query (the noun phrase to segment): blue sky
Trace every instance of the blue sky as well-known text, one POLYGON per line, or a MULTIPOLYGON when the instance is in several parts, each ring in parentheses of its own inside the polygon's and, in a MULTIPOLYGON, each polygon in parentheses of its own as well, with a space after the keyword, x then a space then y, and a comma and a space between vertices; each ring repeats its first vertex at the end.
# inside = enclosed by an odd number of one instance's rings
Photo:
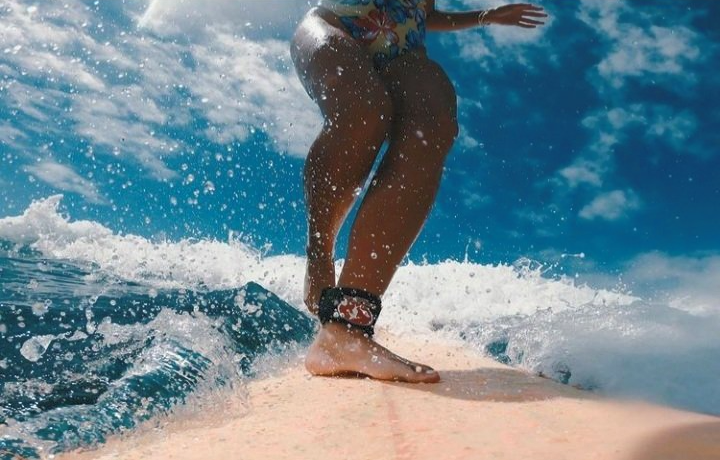
MULTIPOLYGON (((429 55, 442 64, 457 87, 462 133, 449 158, 437 205, 409 257, 415 261, 465 257, 485 263, 513 262, 524 257, 557 266, 556 271, 585 273, 599 283, 615 283, 620 272, 638 282, 712 285, 720 276, 720 131, 720 76, 717 72, 720 4, 710 0, 659 1, 559 0, 539 2, 554 16, 548 27, 533 31, 497 27, 429 36, 429 55)), ((75 219, 94 219, 116 231, 161 239, 238 237, 275 253, 301 253, 306 235, 301 184, 303 160, 322 120, 296 78, 288 54, 288 41, 307 4, 288 0, 218 0, 210 6, 199 0, 168 2, 156 0, 38 2, 9 0, 0 7, 0 115, 0 155, 5 166, 0 171, 0 216, 20 214, 32 200, 63 192, 65 209, 75 219)), ((491 1, 437 0, 438 8, 457 11, 498 5, 491 1)), ((338 255, 343 256, 347 230, 341 236, 338 255)))

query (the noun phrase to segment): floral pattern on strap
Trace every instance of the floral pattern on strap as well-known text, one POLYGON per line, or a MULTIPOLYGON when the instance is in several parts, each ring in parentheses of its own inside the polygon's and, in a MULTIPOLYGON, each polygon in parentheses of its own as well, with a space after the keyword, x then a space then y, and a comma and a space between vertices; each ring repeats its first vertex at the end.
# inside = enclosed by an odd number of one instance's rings
POLYGON ((426 19, 425 0, 336 0, 335 4, 362 8, 363 14, 339 16, 341 21, 352 37, 358 40, 368 47, 372 55, 376 67, 382 67, 395 58, 411 50, 424 46, 426 31, 425 23, 426 19))

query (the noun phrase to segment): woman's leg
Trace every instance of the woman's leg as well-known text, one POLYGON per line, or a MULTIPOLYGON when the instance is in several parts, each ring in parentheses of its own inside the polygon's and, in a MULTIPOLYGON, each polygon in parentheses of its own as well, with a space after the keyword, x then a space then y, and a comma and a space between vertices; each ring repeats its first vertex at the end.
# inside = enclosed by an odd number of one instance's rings
POLYGON ((381 146, 389 134, 392 112, 392 103, 383 82, 373 67, 371 59, 363 47, 342 30, 329 24, 321 17, 311 12, 299 27, 292 44, 292 56, 298 73, 308 93, 319 105, 325 120, 321 132, 312 145, 304 169, 304 187, 308 213, 307 268, 305 283, 305 303, 312 312, 316 314, 319 295, 323 288, 335 285, 334 248, 336 237, 340 228, 370 172, 381 146))
MULTIPOLYGON (((387 67, 383 77, 391 94, 394 108, 391 144, 362 203, 352 228, 348 254, 338 285, 358 288, 382 295, 390 282, 398 266, 419 233, 433 203, 441 179, 444 160, 457 134, 456 98, 453 86, 439 65, 422 55, 413 53, 397 59, 387 67)), ((353 372, 364 374, 375 378, 416 382, 436 382, 440 377, 432 369, 406 361, 364 336, 339 324, 327 324, 322 329, 309 351, 305 366, 314 374, 331 375, 353 372)))
POLYGON ((362 203, 351 231, 347 258, 337 285, 357 287, 382 295, 387 288, 400 263, 419 234, 433 204, 440 184, 445 159, 458 133, 456 95, 452 84, 441 67, 421 54, 410 54, 407 59, 400 60, 383 75, 392 97, 395 113, 390 147, 381 164, 362 203))

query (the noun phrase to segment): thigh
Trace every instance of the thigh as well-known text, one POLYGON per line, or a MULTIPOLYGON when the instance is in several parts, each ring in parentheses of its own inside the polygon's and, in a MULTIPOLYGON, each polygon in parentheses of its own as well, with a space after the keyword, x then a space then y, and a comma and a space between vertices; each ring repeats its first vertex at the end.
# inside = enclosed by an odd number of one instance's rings
POLYGON ((314 7, 306 16, 298 27, 291 44, 291 55, 298 75, 308 95, 317 103, 326 119, 331 119, 344 114, 354 114, 359 117, 371 113, 391 116, 392 110, 388 91, 374 66, 367 50, 344 30, 335 16, 314 7))
POLYGON ((426 54, 411 52, 400 57, 391 62, 381 73, 381 77, 390 93, 394 109, 394 121, 399 122, 407 120, 427 126, 432 126, 436 125, 452 136, 457 135, 457 98, 454 86, 446 73, 438 63, 428 58, 426 54))

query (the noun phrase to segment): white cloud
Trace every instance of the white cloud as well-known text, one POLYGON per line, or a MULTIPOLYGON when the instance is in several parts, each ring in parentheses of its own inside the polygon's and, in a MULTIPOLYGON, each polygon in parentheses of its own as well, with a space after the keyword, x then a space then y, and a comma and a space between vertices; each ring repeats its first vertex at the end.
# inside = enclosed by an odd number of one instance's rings
POLYGON ((671 255, 661 251, 651 251, 638 254, 620 264, 617 270, 607 271, 607 264, 593 259, 591 254, 566 254, 556 249, 549 248, 538 252, 537 259, 546 265, 564 267, 564 273, 576 273, 578 282, 598 288, 617 290, 636 296, 646 301, 664 303, 681 310, 696 314, 720 315, 720 253, 714 252, 671 255))
POLYGON ((687 149, 688 141, 696 132, 698 124, 695 114, 686 110, 676 110, 669 106, 654 104, 632 104, 626 107, 616 107, 609 110, 600 109, 583 118, 582 124, 591 134, 592 140, 585 150, 566 167, 559 169, 558 174, 566 186, 573 190, 581 185, 599 189, 607 182, 607 176, 614 172, 615 156, 615 149, 629 138, 631 130, 635 129, 642 133, 644 139, 650 142, 660 141, 672 146, 678 153, 693 152, 700 152, 700 150, 687 149))
POLYGON ((215 128, 207 133, 212 139, 222 143, 237 139, 242 140, 248 137, 250 128, 255 127, 264 130, 270 137, 276 149, 303 158, 307 153, 310 143, 319 132, 322 122, 319 112, 306 93, 294 72, 289 55, 288 43, 280 40, 266 40, 259 42, 238 39, 229 33, 218 33, 212 43, 205 45, 196 45, 192 48, 197 60, 197 68, 189 83, 191 89, 201 101, 206 116, 215 128))
POLYGON ((256 39, 283 36, 287 37, 292 33, 293 27, 314 2, 298 0, 215 0, 211 3, 203 0, 152 0, 139 21, 140 27, 148 27, 162 34, 186 33, 190 32, 203 33, 206 27, 215 28, 230 25, 244 34, 256 39))
MULTIPOLYGON (((490 88, 485 87, 485 92, 482 88, 478 88, 474 95, 475 98, 457 97, 458 111, 458 118, 461 120, 472 120, 471 111, 484 110, 483 101, 483 97, 487 97, 490 88)), ((478 149, 483 149, 484 145, 480 140, 470 135, 470 125, 462 122, 460 124, 459 136, 456 143, 459 147, 467 150, 478 149)))
POLYGON ((655 251, 639 255, 626 264, 626 268, 623 279, 642 295, 661 300, 668 300, 673 307, 700 314, 707 313, 720 314, 720 254, 709 254, 672 256, 662 252, 655 251))
MULTIPOLYGON (((494 26, 479 28, 441 35, 439 39, 444 46, 449 48, 463 60, 474 61, 473 65, 488 69, 498 65, 517 64, 531 68, 535 60, 539 59, 545 62, 558 63, 559 57, 552 44, 546 37, 548 32, 552 26, 554 15, 550 9, 549 16, 546 20, 546 26, 530 29, 516 27, 494 26)), ((508 3, 501 0, 482 1, 472 0, 458 0, 447 6, 447 2, 438 2, 438 9, 450 11, 466 11, 493 8, 508 3)))
POLYGON ((616 144, 626 140, 628 128, 638 127, 643 130, 645 138, 649 140, 660 140, 680 148, 696 131, 698 123, 695 114, 687 110, 678 110, 666 105, 658 104, 647 104, 635 103, 624 107, 616 107, 610 110, 599 110, 584 118, 583 124, 589 131, 599 133, 591 148, 596 151, 609 153, 616 144))
MULTIPOLYGON (((530 225, 533 233, 540 238, 548 238, 557 237, 565 220, 565 218, 556 204, 549 204, 542 208, 532 207, 517 208, 513 213, 524 225, 530 225)), ((524 238, 528 237, 525 233, 512 230, 507 234, 512 238, 524 238)))
POLYGON ((468 150, 472 150, 481 147, 482 143, 475 138, 468 134, 469 130, 465 125, 461 125, 460 132, 457 142, 457 145, 462 148, 468 150))
MULTIPOLYGON (((279 40, 273 37, 282 36, 286 39, 309 5, 302 1, 289 3, 285 0, 274 0, 259 2, 252 0, 237 1, 223 0, 210 4, 196 0, 185 0, 178 2, 154 0, 143 15, 140 23, 158 33, 179 31, 192 41, 181 49, 173 49, 170 44, 162 41, 146 51, 151 57, 145 63, 147 81, 144 86, 155 88, 171 85, 181 85, 195 97, 188 108, 200 110, 211 124, 205 134, 218 143, 246 140, 254 129, 260 129, 268 134, 275 150, 301 157, 305 156, 312 141, 320 130, 322 121, 319 111, 307 95, 296 75, 289 54, 289 40, 279 40), (182 53, 189 53, 193 61, 191 69, 181 65, 177 56, 182 53), (245 26, 248 19, 254 20, 254 28, 245 26)), ((187 120, 191 119, 191 114, 181 114, 187 120)))
POLYGON ((19 130, 10 126, 2 125, 0 128, 0 145, 5 145, 17 148, 22 140, 27 139, 26 134, 19 130))
MULTIPOLYGON (((154 177, 165 178, 173 176, 160 158, 170 152, 159 150, 158 146, 172 143, 167 139, 158 139, 154 144, 143 134, 164 121, 153 101, 142 93, 142 89, 121 83, 119 74, 138 68, 137 53, 130 51, 131 36, 117 37, 115 41, 103 41, 93 35, 102 32, 102 20, 82 2, 49 3, 35 9, 27 8, 21 1, 6 1, 4 22, 8 25, 2 38, 12 45, 13 53, 5 53, 0 57, 12 71, 9 76, 5 105, 34 120, 26 120, 16 126, 27 134, 41 133, 44 138, 55 136, 68 136, 66 121, 74 122, 73 131, 97 144, 109 147, 107 151, 116 154, 121 151, 125 157, 143 163, 154 177)), ((23 155, 33 157, 35 150, 27 147, 23 155)), ((29 143, 35 136, 26 136, 29 143)))
POLYGON ((671 147, 679 154, 708 155, 707 149, 693 147, 692 139, 699 125, 696 115, 691 111, 651 102, 633 102, 628 100, 631 94, 624 89, 630 81, 638 84, 663 86, 668 89, 677 90, 693 84, 696 80, 693 66, 704 59, 701 50, 706 40, 686 25, 679 9, 672 11, 677 20, 670 28, 657 25, 658 11, 638 8, 623 0, 581 0, 576 16, 596 32, 599 40, 594 44, 602 56, 589 77, 603 102, 603 106, 588 113, 581 122, 591 136, 588 145, 566 166, 559 169, 551 183, 555 185, 558 199, 564 202, 572 193, 593 194, 591 201, 580 210, 580 217, 590 220, 615 220, 626 216, 641 207, 641 199, 631 190, 622 190, 622 181, 614 176, 616 163, 616 151, 632 138, 636 145, 646 145, 646 151, 634 151, 635 155, 655 155, 654 143, 660 142, 671 147))
POLYGON ((609 168, 608 164, 610 159, 607 155, 590 158, 581 157, 575 160, 571 165, 564 168, 559 171, 559 175, 563 178, 567 185, 572 189, 576 188, 582 185, 588 185, 592 187, 598 188, 602 186, 604 181, 604 177, 609 168))
POLYGON ((131 85, 115 89, 107 94, 89 93, 78 95, 73 98, 74 109, 70 117, 77 122, 76 133, 93 140, 96 144, 105 146, 116 155, 120 157, 129 156, 148 170, 152 177, 161 180, 175 178, 177 174, 166 166, 161 157, 172 157, 178 149, 178 143, 164 136, 155 136, 153 127, 167 123, 167 116, 146 93, 144 89, 136 85, 131 85))
MULTIPOLYGON (((608 47, 606 54, 596 67, 597 85, 602 90, 606 89, 615 90, 622 88, 629 80, 633 79, 665 83, 671 89, 679 83, 693 83, 697 78, 688 66, 702 58, 700 38, 693 30, 676 21, 667 27, 657 24, 657 16, 650 13, 644 14, 642 10, 622 0, 582 0, 578 12, 578 18, 596 31, 602 40, 608 47)), ((667 13, 678 18, 677 11, 667 13)))
POLYGON ((41 9, 29 9, 24 2, 8 1, 2 5, 4 26, 0 35, 2 46, 3 59, 14 64, 8 67, 15 70, 9 75, 22 74, 29 77, 44 78, 50 75, 57 79, 70 80, 75 85, 101 91, 103 83, 87 66, 83 65, 80 58, 67 55, 81 47, 89 47, 86 51, 93 51, 97 46, 84 29, 92 20, 89 10, 76 3, 63 4, 52 2, 44 4, 41 9))
POLYGON ((641 208, 641 199, 632 191, 613 190, 608 192, 607 187, 617 187, 619 181, 612 176, 615 170, 616 158, 616 149, 632 136, 637 141, 640 137, 646 141, 647 151, 635 151, 636 155, 653 155, 652 143, 661 142, 674 148, 678 154, 706 152, 705 150, 689 148, 690 141, 698 128, 698 123, 694 114, 686 110, 678 111, 669 106, 654 104, 631 104, 626 107, 616 107, 610 110, 604 109, 597 110, 584 118, 582 124, 592 135, 592 142, 569 165, 560 169, 552 183, 557 186, 556 192, 559 197, 564 197, 580 188, 583 192, 591 191, 594 195, 593 199, 580 210, 579 217, 588 220, 618 220, 641 208))
POLYGON ((104 204, 107 202, 100 194, 95 184, 79 175, 74 170, 67 166, 55 162, 51 160, 46 160, 37 164, 25 167, 26 171, 46 183, 59 190, 76 193, 81 195, 88 201, 95 204, 104 204))
POLYGON ((655 138, 664 140, 669 144, 673 146, 678 153, 682 153, 689 152, 693 154, 704 154, 703 149, 690 149, 688 143, 695 134, 698 128, 698 123, 696 115, 688 110, 678 111, 666 106, 654 106, 650 108, 654 112, 650 114, 645 125, 646 130, 645 134, 646 138, 651 139, 655 138))
POLYGON ((5 106, 18 112, 28 122, 14 127, 27 136, 14 136, 15 148, 27 157, 34 155, 31 142, 39 132, 46 137, 67 136, 68 123, 57 125, 58 120, 75 122, 69 127, 77 134, 89 140, 96 155, 103 153, 142 165, 151 177, 161 180, 171 179, 177 175, 167 167, 166 161, 182 152, 184 146, 166 133, 191 128, 201 116, 209 121, 208 136, 218 143, 245 142, 254 130, 265 131, 274 150, 304 158, 322 123, 319 111, 306 94, 295 74, 289 55, 289 41, 270 38, 288 35, 306 7, 303 3, 278 0, 259 2, 254 0, 205 2, 194 0, 175 1, 125 2, 114 14, 126 15, 125 20, 141 20, 147 28, 115 30, 103 25, 103 17, 81 0, 45 4, 36 9, 28 9, 24 1, 10 0, 2 6, 4 27, 0 31, 0 67, 8 77, 1 88, 5 106), (255 27, 245 27, 247 17, 255 18, 255 27), (180 33, 180 37, 167 37, 168 30, 180 33))
POLYGON ((641 201, 634 191, 630 190, 616 190, 609 192, 600 194, 590 203, 581 209, 579 216, 584 219, 589 220, 595 220, 599 219, 609 221, 614 221, 626 217, 629 212, 637 210, 641 208, 641 201))
POLYGON ((491 196, 478 193, 468 189, 464 187, 461 191, 463 203, 467 208, 474 209, 478 209, 486 207, 493 203, 493 199, 491 196))

